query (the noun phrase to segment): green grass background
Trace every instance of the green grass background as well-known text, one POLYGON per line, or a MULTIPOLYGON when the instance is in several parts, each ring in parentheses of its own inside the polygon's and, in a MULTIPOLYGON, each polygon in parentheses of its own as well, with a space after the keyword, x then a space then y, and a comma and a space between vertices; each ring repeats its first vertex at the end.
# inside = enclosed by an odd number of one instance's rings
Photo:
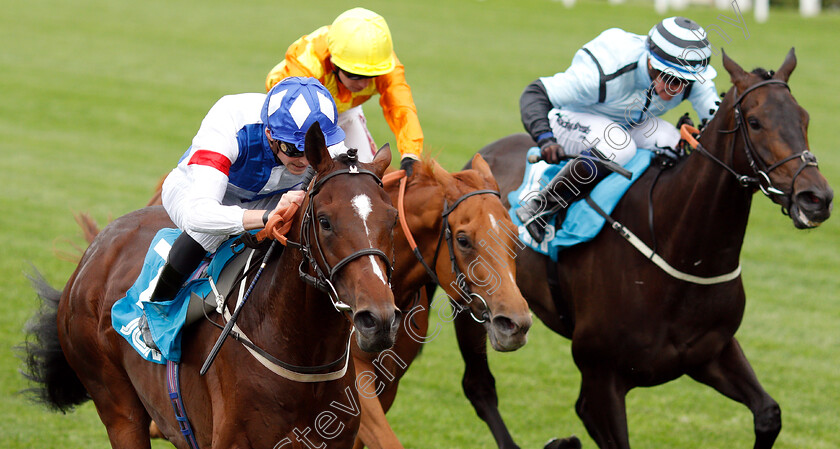
MULTIPOLYGON (((83 244, 72 213, 87 210, 101 223, 145 204, 157 180, 177 162, 209 107, 223 94, 263 90, 264 77, 292 40, 328 22, 353 4, 336 0, 235 2, 216 1, 6 0, 0 18, 0 324, 0 448, 108 447, 105 431, 90 402, 69 415, 54 414, 29 403, 18 391, 25 387, 12 347, 23 339, 22 327, 38 304, 23 274, 30 262, 40 268, 51 283, 60 288, 75 267, 54 254, 83 244)), ((450 170, 459 169, 480 146, 521 129, 517 105, 520 92, 531 80, 566 68, 576 48, 612 25, 643 34, 660 18, 650 3, 633 1, 617 7, 602 1, 585 1, 569 9, 551 0, 444 0, 402 1, 372 0, 361 4, 386 16, 416 101, 429 150, 450 170)), ((798 231, 760 194, 754 204, 742 260, 749 305, 738 336, 762 383, 782 406, 784 426, 776 448, 840 448, 840 367, 838 278, 840 226, 836 217, 815 231, 798 231)), ((695 7, 683 13, 704 25, 718 24, 729 34, 730 42, 712 34, 712 40, 748 69, 759 65, 776 69, 791 46, 795 46, 800 63, 791 81, 794 94, 811 115, 810 142, 829 181, 840 181, 840 159, 836 139, 838 115, 840 16, 832 12, 806 21, 791 11, 772 10, 768 23, 756 24, 747 13, 748 36, 717 18, 734 12, 695 7)), ((491 354, 503 414, 522 448, 539 448, 549 437, 578 434, 587 448, 595 447, 572 410, 580 380, 570 356, 568 343, 537 323, 527 346, 513 354, 491 354)), ((406 377, 389 419, 407 447, 467 448, 495 447, 491 435, 460 392, 461 363, 450 326, 444 326, 441 336, 427 346, 406 377)), ((682 379, 660 387, 631 391, 628 402, 631 443, 637 448, 751 448, 753 419, 747 409, 690 380, 682 379)), ((366 107, 372 131, 380 144, 393 139, 375 102, 366 107)), ((720 91, 729 85, 725 73, 717 79, 720 91)), ((666 117, 672 119, 690 108, 687 104, 666 117)), ((171 447, 157 441, 154 448, 171 447)))

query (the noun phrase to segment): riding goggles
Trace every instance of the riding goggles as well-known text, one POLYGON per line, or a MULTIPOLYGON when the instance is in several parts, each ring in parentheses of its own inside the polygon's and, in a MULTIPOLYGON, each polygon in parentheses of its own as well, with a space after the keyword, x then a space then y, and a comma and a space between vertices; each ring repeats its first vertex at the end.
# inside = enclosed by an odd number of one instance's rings
POLYGON ((664 83, 670 87, 676 88, 675 90, 686 87, 692 84, 694 80, 689 80, 677 77, 670 73, 652 69, 652 79, 655 80, 658 78, 661 79, 664 83))
POLYGON ((291 158, 298 158, 304 156, 304 151, 299 150, 296 146, 290 143, 277 140, 270 141, 275 144, 279 147, 279 151, 285 155, 291 158))
POLYGON ((356 81, 374 78, 376 76, 371 76, 363 75, 352 73, 342 69, 340 69, 348 79, 356 81))

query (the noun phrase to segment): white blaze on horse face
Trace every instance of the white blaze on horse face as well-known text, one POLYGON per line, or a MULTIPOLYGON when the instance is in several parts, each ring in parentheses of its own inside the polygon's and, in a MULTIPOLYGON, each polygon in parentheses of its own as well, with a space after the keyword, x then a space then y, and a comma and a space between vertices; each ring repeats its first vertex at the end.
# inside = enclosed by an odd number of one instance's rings
MULTIPOLYGON (((494 232, 495 230, 498 235, 500 233, 500 229, 497 220, 492 213, 489 213, 488 216, 491 222, 494 232)), ((508 268, 507 273, 512 283, 515 284, 516 282, 511 270, 509 269, 508 268)))
POLYGON ((496 219, 491 212, 490 214, 488 214, 492 226, 494 230, 498 233, 499 229, 497 220, 496 219))
MULTIPOLYGON (((354 197, 351 201, 351 203, 357 215, 361 218, 367 235, 369 240, 369 244, 372 248, 373 244, 370 240, 370 232, 367 223, 367 219, 372 211, 372 203, 369 197, 366 195, 361 194, 354 197)), ((373 267, 374 271, 378 277, 382 280, 383 284, 388 285, 384 275, 372 254, 369 258, 373 267)))

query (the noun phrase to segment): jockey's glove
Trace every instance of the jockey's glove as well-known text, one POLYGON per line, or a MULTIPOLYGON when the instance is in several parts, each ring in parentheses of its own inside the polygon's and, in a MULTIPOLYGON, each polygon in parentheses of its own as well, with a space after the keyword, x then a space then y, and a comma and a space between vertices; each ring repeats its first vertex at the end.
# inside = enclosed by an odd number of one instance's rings
POLYGON ((539 139, 538 145, 541 152, 542 159, 549 163, 554 164, 558 163, 566 157, 566 155, 562 147, 553 136, 539 139))
POLYGON ((412 155, 406 155, 402 157, 400 164, 400 169, 405 171, 407 177, 411 177, 413 173, 413 164, 417 161, 416 156, 412 155))

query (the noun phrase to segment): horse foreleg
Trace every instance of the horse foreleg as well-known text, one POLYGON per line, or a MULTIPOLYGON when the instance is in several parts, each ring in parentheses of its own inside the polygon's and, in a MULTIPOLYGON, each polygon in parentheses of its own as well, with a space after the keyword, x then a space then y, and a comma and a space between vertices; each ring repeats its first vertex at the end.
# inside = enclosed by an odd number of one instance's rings
MULTIPOLYGON (((361 410, 359 431, 355 441, 354 448, 367 447, 371 449, 402 449, 403 447, 387 421, 386 415, 379 398, 373 388, 380 383, 374 383, 369 390, 359 392, 359 398, 361 410)), ((354 361, 357 373, 367 372, 374 373, 376 368, 368 360, 356 357, 354 361)))
POLYGON ((615 373, 608 368, 601 366, 581 366, 582 381, 580 395, 575 406, 577 414, 581 419, 591 437, 601 449, 629 449, 625 400, 627 389, 619 385, 615 373))
POLYGON ((693 379, 712 387, 724 395, 738 402, 745 404, 751 411, 754 417, 754 428, 756 437, 754 449, 768 449, 772 447, 781 429, 781 411, 778 404, 762 387, 736 339, 734 337, 715 360, 698 369, 688 373, 693 379))
POLYGON ((467 314, 459 314, 454 321, 457 338, 462 357, 465 363, 465 370, 462 382, 463 391, 480 418, 487 423, 500 449, 515 449, 519 448, 513 440, 498 410, 498 400, 495 385, 495 380, 491 372, 487 361, 486 344, 486 331, 467 314))

